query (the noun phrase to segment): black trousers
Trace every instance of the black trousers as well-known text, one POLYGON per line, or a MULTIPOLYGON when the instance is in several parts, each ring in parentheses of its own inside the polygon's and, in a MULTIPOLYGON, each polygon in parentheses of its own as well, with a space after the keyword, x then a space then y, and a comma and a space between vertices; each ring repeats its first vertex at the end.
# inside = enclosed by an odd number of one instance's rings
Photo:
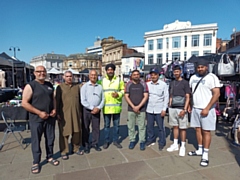
POLYGON ((47 159, 52 158, 53 154, 53 150, 55 137, 55 125, 56 121, 54 118, 50 118, 47 120, 42 121, 44 122, 35 122, 30 120, 31 139, 31 146, 33 158, 33 164, 39 164, 41 160, 41 155, 42 153, 40 145, 42 134, 44 134, 45 140, 46 157, 47 159))
POLYGON ((85 108, 83 108, 83 119, 82 123, 83 133, 83 146, 86 147, 90 147, 89 140, 90 128, 89 128, 91 123, 92 125, 92 141, 91 145, 97 145, 99 140, 100 132, 100 112, 97 114, 91 114, 91 110, 89 110, 85 108))

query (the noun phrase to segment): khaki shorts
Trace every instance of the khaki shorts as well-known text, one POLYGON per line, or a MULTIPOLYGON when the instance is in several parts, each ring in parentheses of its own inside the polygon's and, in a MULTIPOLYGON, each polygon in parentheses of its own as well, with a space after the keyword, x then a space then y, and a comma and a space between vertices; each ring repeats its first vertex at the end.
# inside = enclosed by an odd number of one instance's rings
POLYGON ((182 118, 178 116, 180 112, 181 110, 182 112, 182 109, 174 108, 170 108, 168 109, 169 113, 169 125, 174 126, 179 126, 179 129, 186 129, 188 125, 188 115, 187 112, 183 118, 182 118))

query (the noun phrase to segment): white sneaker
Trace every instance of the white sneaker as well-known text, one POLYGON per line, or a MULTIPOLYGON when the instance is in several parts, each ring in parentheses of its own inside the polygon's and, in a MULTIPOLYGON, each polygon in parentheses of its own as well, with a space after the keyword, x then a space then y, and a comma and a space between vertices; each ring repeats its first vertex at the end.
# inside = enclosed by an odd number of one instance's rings
POLYGON ((185 156, 186 148, 184 147, 180 147, 179 154, 179 156, 185 156))
POLYGON ((179 149, 178 145, 173 144, 168 148, 167 149, 168 152, 178 151, 179 149))

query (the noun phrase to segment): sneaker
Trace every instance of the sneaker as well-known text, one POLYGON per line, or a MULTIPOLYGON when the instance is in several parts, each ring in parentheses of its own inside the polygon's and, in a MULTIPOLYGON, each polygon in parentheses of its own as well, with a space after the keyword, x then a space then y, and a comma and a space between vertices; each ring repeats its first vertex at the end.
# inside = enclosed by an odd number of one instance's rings
POLYGON ((141 143, 140 144, 140 150, 143 151, 145 150, 145 143, 143 142, 141 143))
POLYGON ((179 154, 179 156, 185 156, 186 148, 184 147, 180 147, 179 154))
POLYGON ((146 145, 148 147, 155 145, 155 142, 147 142, 146 145))
POLYGON ((135 142, 130 142, 129 147, 129 149, 134 149, 135 145, 135 142))
POLYGON ((168 152, 178 151, 179 149, 178 145, 173 144, 168 148, 167 149, 168 152))
POLYGON ((121 149, 122 147, 123 146, 119 143, 115 141, 114 143, 113 141, 113 146, 114 144, 117 148, 121 149))
POLYGON ((107 149, 109 146, 109 142, 105 142, 103 146, 104 149, 107 149))

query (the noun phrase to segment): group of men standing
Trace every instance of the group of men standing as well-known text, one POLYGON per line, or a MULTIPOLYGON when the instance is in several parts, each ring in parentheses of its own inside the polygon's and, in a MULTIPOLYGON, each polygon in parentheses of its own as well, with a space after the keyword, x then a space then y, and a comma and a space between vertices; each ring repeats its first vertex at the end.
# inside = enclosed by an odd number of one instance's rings
POLYGON ((211 140, 210 130, 215 130, 216 117, 213 107, 219 96, 219 81, 215 75, 207 71, 207 64, 203 61, 199 61, 197 68, 197 74, 192 76, 189 83, 185 80, 181 78, 181 68, 178 66, 174 67, 175 80, 172 81, 169 88, 165 82, 159 80, 159 70, 155 68, 150 69, 151 81, 147 83, 141 80, 139 70, 133 70, 131 74, 131 80, 125 86, 123 81, 119 77, 114 74, 115 70, 115 64, 109 64, 105 67, 106 75, 101 82, 97 82, 98 73, 92 69, 89 74, 89 81, 82 85, 73 83, 73 75, 71 71, 64 72, 64 82, 56 87, 55 92, 51 83, 45 81, 46 75, 46 69, 42 66, 36 67, 34 74, 36 79, 27 85, 23 92, 22 106, 30 113, 30 120, 32 143, 33 165, 30 171, 35 174, 40 172, 40 166, 41 152, 40 143, 42 135, 44 132, 47 158, 47 162, 55 166, 59 165, 59 161, 53 158, 53 147, 55 136, 55 124, 56 118, 59 126, 59 146, 62 159, 67 160, 70 154, 74 153, 78 155, 89 153, 92 147, 97 151, 102 151, 98 144, 100 133, 100 114, 102 109, 104 120, 104 141, 103 148, 107 149, 112 141, 117 148, 123 148, 119 141, 119 133, 120 115, 122 108, 122 98, 125 97, 128 107, 128 117, 127 121, 129 140, 129 149, 133 149, 137 143, 135 125, 137 120, 140 148, 140 150, 145 150, 146 146, 154 145, 158 135, 158 144, 160 152, 166 145, 166 136, 164 122, 164 117, 168 108, 169 114, 169 122, 173 129, 174 143, 166 150, 170 152, 178 150, 180 156, 185 156, 186 131, 188 124, 188 113, 191 113, 191 126, 196 128, 196 133, 198 144, 198 150, 189 152, 188 155, 193 156, 198 155, 202 156, 200 166, 207 166, 209 162, 208 157, 208 153, 211 140), (110 139, 110 130, 111 118, 113 122, 113 140, 110 139), (154 126, 156 120, 158 134, 157 137, 154 132, 154 126), (178 145, 178 140, 180 130, 181 145, 180 151, 178 145), (90 129, 90 123, 92 127, 92 139, 89 141, 90 129), (190 95, 193 94, 193 106, 190 106, 190 95), (69 149, 69 138, 71 138, 71 146, 72 153, 69 149))

